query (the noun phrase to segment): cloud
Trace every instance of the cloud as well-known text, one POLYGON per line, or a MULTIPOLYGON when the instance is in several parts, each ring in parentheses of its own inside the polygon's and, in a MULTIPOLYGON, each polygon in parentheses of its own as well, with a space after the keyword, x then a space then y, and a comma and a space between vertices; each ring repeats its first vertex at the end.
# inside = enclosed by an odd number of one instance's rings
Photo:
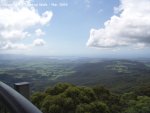
POLYGON ((40 37, 46 34, 40 29, 37 29, 35 32, 35 33, 37 37, 40 37))
POLYGON ((104 48, 110 48, 125 47, 142 48, 146 47, 150 45, 150 18, 149 20, 150 16, 150 0, 120 0, 121 3, 119 7, 115 8, 115 13, 117 12, 116 16, 115 14, 108 20, 104 23, 104 27, 97 30, 98 29, 91 29, 90 33, 90 37, 87 43, 87 46, 93 47, 104 48))
POLYGON ((0 43, 0 50, 15 50, 13 49, 18 50, 31 50, 31 48, 39 46, 43 46, 47 43, 42 39, 38 38, 36 39, 30 44, 16 43, 12 43, 11 41, 3 42, 0 43))
POLYGON ((20 30, 15 29, 13 30, 14 29, 10 30, 4 29, 5 30, 1 30, 0 33, 1 40, 6 41, 15 41, 23 39, 29 36, 29 33, 28 32, 24 32, 20 30))
POLYGON ((31 45, 26 45, 21 43, 17 44, 19 43, 6 42, 5 43, 4 42, 2 46, 1 44, 0 50, 15 50, 13 49, 18 50, 22 49, 20 50, 26 50, 31 48, 31 45))
POLYGON ((31 5, 31 0, 0 0, 0 49, 19 49, 29 47, 28 45, 33 45, 31 44, 27 44, 21 43, 24 39, 28 38, 28 40, 31 40, 31 36, 33 39, 35 34, 30 32, 30 29, 37 29, 35 32, 36 32, 36 36, 38 36, 38 37, 44 35, 45 33, 39 27, 41 27, 47 25, 50 21, 53 15, 54 14, 50 11, 46 11, 41 14, 40 14, 36 8, 31 5), (18 44, 19 40, 21 44, 18 44), (38 29, 37 28, 35 27, 38 27, 38 29))
POLYGON ((42 46, 46 44, 46 42, 42 39, 39 38, 33 41, 33 46, 42 46))

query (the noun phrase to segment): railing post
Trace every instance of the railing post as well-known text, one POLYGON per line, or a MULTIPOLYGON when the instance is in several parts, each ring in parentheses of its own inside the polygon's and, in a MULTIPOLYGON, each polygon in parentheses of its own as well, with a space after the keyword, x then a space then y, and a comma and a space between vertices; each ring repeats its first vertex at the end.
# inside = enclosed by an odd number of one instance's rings
MULTIPOLYGON (((8 108, 6 109, 10 111, 10 113, 42 113, 41 111, 28 100, 23 96, 19 93, 7 85, 0 81, 0 101, 8 108)), ((25 95, 29 94, 29 92, 28 91, 30 90, 27 90, 29 88, 25 87, 26 89, 23 88, 21 91, 22 93, 23 91, 25 95)), ((27 86, 26 85, 29 86, 29 84, 27 85, 27 83, 18 83, 20 84, 15 84, 16 86, 20 85, 18 86, 22 85, 25 86, 23 85, 27 86)), ((3 111, 2 113, 4 113, 3 111)), ((0 112, 1 113, 1 110, 0 112)))
POLYGON ((14 85, 14 89, 22 95, 29 100, 30 98, 30 89, 29 82, 21 82, 19 83, 15 83, 14 85))

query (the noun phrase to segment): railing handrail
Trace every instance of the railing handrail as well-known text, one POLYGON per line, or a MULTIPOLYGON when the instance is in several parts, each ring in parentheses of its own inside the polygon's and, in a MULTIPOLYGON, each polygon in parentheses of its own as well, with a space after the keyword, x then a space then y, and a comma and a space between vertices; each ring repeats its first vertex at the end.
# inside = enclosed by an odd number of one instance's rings
POLYGON ((13 89, 4 83, 0 81, 0 98, 3 102, 8 108, 10 111, 10 112, 15 113, 42 113, 38 108, 34 106, 31 102, 24 97, 13 89))

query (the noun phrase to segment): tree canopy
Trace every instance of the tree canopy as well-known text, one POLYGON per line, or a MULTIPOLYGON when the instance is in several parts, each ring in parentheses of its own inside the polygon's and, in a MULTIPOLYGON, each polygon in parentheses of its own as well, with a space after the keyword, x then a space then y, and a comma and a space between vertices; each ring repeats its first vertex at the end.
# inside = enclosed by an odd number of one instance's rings
POLYGON ((54 86, 55 87, 51 87, 47 88, 44 92, 37 92, 33 94, 31 99, 34 104, 40 109, 41 109, 43 113, 150 113, 150 97, 146 94, 148 94, 148 90, 146 90, 145 96, 142 92, 142 90, 137 92, 137 90, 134 92, 130 92, 122 94, 115 94, 111 92, 107 89, 101 86, 90 87, 80 86, 76 86, 71 84, 65 83, 59 83, 54 86))

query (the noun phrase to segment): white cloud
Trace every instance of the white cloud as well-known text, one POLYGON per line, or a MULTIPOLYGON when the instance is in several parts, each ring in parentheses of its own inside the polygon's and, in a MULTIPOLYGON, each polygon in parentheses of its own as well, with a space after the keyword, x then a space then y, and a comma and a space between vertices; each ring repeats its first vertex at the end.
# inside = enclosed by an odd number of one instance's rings
POLYGON ((16 50, 21 50, 19 49, 24 50, 30 49, 31 45, 26 45, 21 43, 17 44, 19 43, 6 42, 0 49, 3 50, 11 50, 15 49, 16 50))
POLYGON ((37 37, 40 37, 46 34, 40 29, 36 29, 35 32, 35 33, 37 37))
POLYGON ((15 50, 13 49, 18 50, 29 50, 34 47, 40 46, 44 46, 46 43, 43 39, 37 38, 39 39, 35 39, 31 44, 15 43, 10 42, 12 41, 1 42, 0 45, 0 50, 15 50))
POLYGON ((29 33, 28 32, 24 32, 20 30, 8 30, 4 29, 6 30, 1 30, 0 33, 1 40, 8 41, 17 41, 25 38, 29 36, 29 33))
POLYGON ((31 0, 0 0, 0 49, 9 49, 27 48, 24 46, 32 45, 30 44, 25 45, 24 43, 20 44, 18 44, 18 41, 23 41, 23 39, 33 37, 34 35, 34 33, 30 33, 29 29, 37 29, 35 34, 39 36, 44 35, 44 31, 42 31, 39 27, 39 26, 43 26, 49 23, 53 15, 54 14, 50 11, 46 11, 42 14, 39 14, 38 10, 34 8, 34 7, 29 4, 31 4, 31 0), (38 25, 38 29, 36 28, 38 25))
POLYGON ((97 30, 95 29, 91 29, 90 33, 90 37, 87 43, 87 46, 90 46, 102 48, 111 48, 123 46, 130 46, 136 48, 143 48, 150 45, 150 12, 150 0, 120 0, 121 2, 120 6, 117 8, 115 8, 115 12, 118 12, 118 15, 120 16, 114 15, 108 20, 104 23, 104 28, 101 28, 97 30))
POLYGON ((46 42, 42 39, 39 38, 34 40, 32 45, 35 46, 42 46, 46 44, 46 42))

